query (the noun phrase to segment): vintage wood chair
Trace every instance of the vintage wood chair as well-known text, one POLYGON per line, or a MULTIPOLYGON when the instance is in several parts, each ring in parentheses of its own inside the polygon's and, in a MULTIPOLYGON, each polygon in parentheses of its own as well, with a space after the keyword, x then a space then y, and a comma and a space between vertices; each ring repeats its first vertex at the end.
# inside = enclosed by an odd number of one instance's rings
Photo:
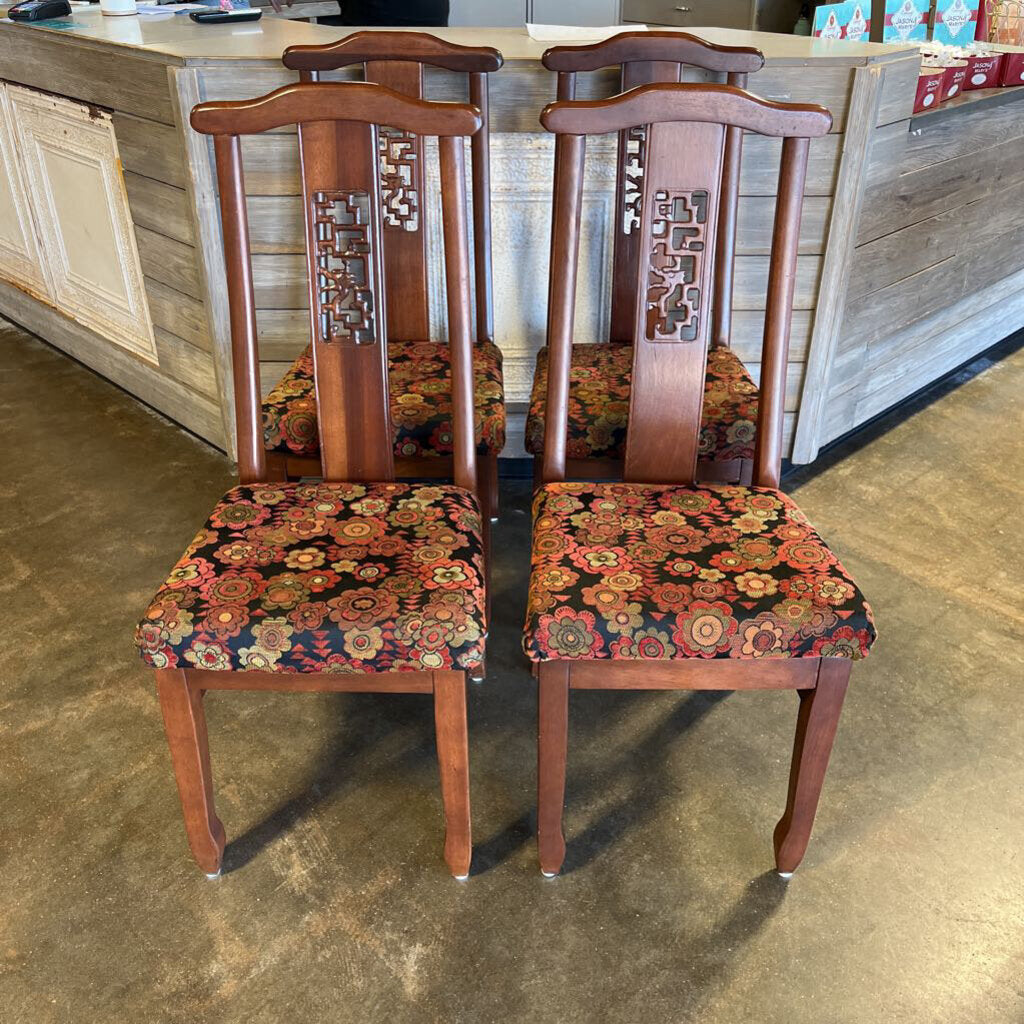
POLYGON ((419 101, 372 83, 294 84, 252 101, 199 103, 190 117, 195 131, 214 136, 230 304, 240 483, 223 497, 152 602, 136 633, 142 657, 157 671, 157 684, 190 846, 201 868, 210 876, 219 873, 226 834, 214 810, 203 694, 212 689, 433 693, 446 829, 445 858, 454 876, 466 876, 471 858, 465 675, 480 671, 485 653, 484 569, 473 432, 471 292, 463 139, 477 130, 483 118, 474 105, 419 101), (389 285, 383 270, 381 189, 378 167, 378 131, 381 124, 438 138, 451 362, 455 485, 396 483, 386 366, 389 285), (262 437, 254 302, 240 137, 294 124, 298 126, 306 230, 321 482, 272 482, 262 437))
MULTIPOLYGON (((397 476, 421 478, 451 478, 453 449, 449 352, 446 346, 430 336, 426 194, 424 180, 424 142, 421 135, 385 126, 379 132, 384 275, 391 301, 387 312, 389 378, 397 476)), ((506 426, 501 351, 494 345, 488 116, 488 74, 501 68, 503 56, 495 48, 459 46, 422 32, 365 32, 355 33, 331 44, 292 46, 282 55, 286 68, 299 71, 302 81, 319 81, 320 74, 362 64, 364 78, 416 98, 424 98, 424 67, 429 66, 467 74, 469 101, 480 109, 484 127, 471 139, 476 312, 474 383, 480 490, 488 518, 496 516, 498 496, 497 459, 504 446, 506 426)), ((263 402, 264 433, 270 468, 281 480, 316 474, 319 459, 311 348, 305 350, 263 402)))
MULTIPOLYGON (((569 435, 567 445, 567 475, 584 479, 621 479, 626 439, 639 249, 639 204, 647 157, 646 126, 640 125, 619 133, 613 229, 612 305, 609 343, 573 344, 569 405, 569 435)), ((732 128, 727 131, 713 288, 711 292, 712 337, 708 355, 698 468, 700 479, 750 482, 753 465, 754 431, 757 415, 757 389, 743 363, 730 348, 734 265, 743 132, 732 128)), ((680 81, 687 66, 726 75, 728 84, 742 88, 765 61, 759 49, 719 46, 683 32, 626 32, 592 45, 552 47, 542 57, 545 67, 558 73, 558 100, 575 99, 577 74, 621 65, 621 89, 625 91, 644 84, 680 81)), ((539 481, 543 443, 548 351, 543 348, 538 354, 526 428, 526 449, 534 456, 535 480, 539 481)))
POLYGON ((771 103, 723 85, 657 84, 599 102, 555 102, 542 114, 542 124, 556 135, 555 198, 548 328, 550 360, 542 486, 535 497, 531 583, 524 646, 539 678, 538 835, 541 870, 550 875, 559 871, 566 849, 561 825, 565 780, 569 689, 795 689, 801 698, 787 808, 774 833, 778 871, 791 874, 804 855, 852 663, 866 654, 875 636, 870 610, 852 580, 791 499, 779 491, 784 393, 800 217, 810 138, 826 134, 832 119, 823 107, 771 103), (645 174, 640 188, 634 352, 623 482, 564 482, 572 339, 586 136, 648 125, 645 174), (714 286, 715 251, 721 237, 722 171, 730 129, 784 138, 768 287, 753 486, 695 483, 706 352, 713 329, 705 298, 714 286))

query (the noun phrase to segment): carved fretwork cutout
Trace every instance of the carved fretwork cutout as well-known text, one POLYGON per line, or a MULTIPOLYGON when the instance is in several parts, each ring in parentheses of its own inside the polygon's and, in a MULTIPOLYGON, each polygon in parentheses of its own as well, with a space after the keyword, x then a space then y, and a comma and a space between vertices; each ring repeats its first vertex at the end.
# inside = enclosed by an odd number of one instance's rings
POLYGON ((372 283, 370 197, 366 191, 317 191, 312 196, 315 239, 316 301, 321 340, 328 343, 335 341, 352 344, 374 344, 376 340, 372 283))
POLYGON ((382 125, 379 129, 379 152, 384 224, 388 227, 399 228, 413 233, 419 229, 419 196, 414 184, 416 167, 419 157, 416 135, 382 125))
POLYGON ((622 172, 623 176, 623 233, 628 235, 639 229, 641 221, 642 186, 646 153, 647 130, 645 125, 629 127, 625 132, 625 148, 622 172))
POLYGON ((708 190, 676 191, 657 190, 654 194, 652 245, 646 301, 646 338, 653 341, 695 341, 700 335, 701 287, 709 197, 708 190))

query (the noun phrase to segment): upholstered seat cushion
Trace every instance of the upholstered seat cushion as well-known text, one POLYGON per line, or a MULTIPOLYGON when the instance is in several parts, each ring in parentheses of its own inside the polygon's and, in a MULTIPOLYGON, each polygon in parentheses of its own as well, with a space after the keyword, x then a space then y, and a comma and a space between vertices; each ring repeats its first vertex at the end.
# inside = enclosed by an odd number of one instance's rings
POLYGON ((480 514, 473 494, 457 487, 402 484, 291 483, 238 486, 225 495, 160 589, 137 630, 136 639, 144 660, 154 668, 298 672, 373 672, 393 670, 473 669, 481 664, 485 626, 480 514))
MULTIPOLYGON (((633 346, 625 343, 574 344, 571 363, 566 457, 624 459, 629 409, 633 346)), ((729 348, 713 348, 709 350, 699 445, 699 458, 719 462, 753 458, 757 415, 758 390, 743 364, 729 348)), ((525 448, 534 456, 542 453, 544 443, 544 413, 547 391, 547 348, 538 353, 526 429, 525 448)))
POLYGON ((535 497, 532 568, 524 646, 530 660, 810 657, 863 658, 876 637, 870 609, 849 575, 790 498, 772 489, 722 485, 692 487, 615 483, 555 483, 544 486, 535 497))
MULTIPOLYGON (((450 374, 450 355, 448 346, 434 342, 389 341, 389 391, 396 457, 447 456, 454 452, 450 374)), ((264 441, 267 449, 287 455, 314 457, 319 456, 312 350, 307 348, 263 402, 264 441)), ((494 344, 484 342, 474 346, 475 415, 478 452, 483 455, 498 455, 504 447, 506 428, 501 352, 494 344)))

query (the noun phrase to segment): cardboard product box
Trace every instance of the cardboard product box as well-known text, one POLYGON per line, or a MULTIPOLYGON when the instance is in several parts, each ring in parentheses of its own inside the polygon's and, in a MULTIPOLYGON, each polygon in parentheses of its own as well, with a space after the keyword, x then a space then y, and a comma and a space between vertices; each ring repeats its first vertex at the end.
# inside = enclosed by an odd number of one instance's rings
POLYGON ((942 89, 942 102, 953 98, 961 93, 967 78, 968 68, 968 61, 964 59, 951 61, 944 69, 944 75, 942 89))
POLYGON ((932 109, 941 102, 946 68, 922 68, 918 80, 917 89, 913 111, 917 113, 932 109))
POLYGON ((1003 62, 1000 81, 1001 86, 1017 86, 1024 85, 1024 53, 1007 52, 1003 54, 1003 62))
POLYGON ((1001 83, 1003 74, 1004 54, 998 53, 981 53, 977 54, 968 54, 965 58, 969 64, 964 85, 964 90, 973 90, 998 87, 1001 83))

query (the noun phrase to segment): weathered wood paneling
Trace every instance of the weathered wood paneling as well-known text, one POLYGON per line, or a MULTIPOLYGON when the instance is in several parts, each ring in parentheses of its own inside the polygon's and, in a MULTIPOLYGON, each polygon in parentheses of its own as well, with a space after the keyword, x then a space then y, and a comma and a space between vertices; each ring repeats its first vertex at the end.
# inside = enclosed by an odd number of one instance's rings
POLYGON ((27 86, 44 89, 64 96, 168 124, 174 123, 167 72, 168 65, 182 63, 176 59, 156 55, 149 57, 127 47, 94 45, 79 39, 60 38, 50 33, 28 31, 18 28, 0 32, 0 77, 27 86))
POLYGON ((141 266, 145 275, 195 299, 202 301, 202 292, 199 277, 198 259, 196 251, 193 247, 137 225, 135 230, 141 266))
POLYGON ((187 341, 197 347, 209 351, 211 346, 205 307, 202 303, 155 280, 147 277, 144 282, 152 321, 154 325, 187 341))
POLYGON ((883 126, 909 118, 912 114, 921 60, 916 56, 891 61, 882 65, 883 77, 875 124, 879 126, 883 126))
MULTIPOLYGON (((871 188, 866 192, 863 212, 857 238, 860 244, 920 221, 928 219, 955 207, 962 206, 996 192, 1024 182, 1024 134, 987 149, 976 149, 953 159, 930 164, 908 173, 901 173, 871 188)), ((922 135, 908 139, 905 158, 911 160, 922 135)))
POLYGON ((187 191, 131 172, 125 172, 124 179, 133 220, 135 224, 190 245, 194 245, 194 228, 187 191))
POLYGON ((186 188, 187 181, 180 141, 176 127, 115 111, 112 116, 121 162, 124 169, 181 188, 186 188))
POLYGON ((161 370, 190 389, 204 395, 212 400, 219 401, 215 370, 211 353, 203 350, 164 330, 156 328, 154 332, 161 370))
MULTIPOLYGON (((847 309, 846 325, 841 344, 843 350, 862 344, 871 344, 892 333, 895 325, 908 326, 945 307, 954 305, 975 291, 986 287, 1020 268, 1022 259, 1008 260, 1007 255, 1024 252, 1024 227, 1019 226, 1008 232, 995 236, 985 245, 964 249, 957 255, 872 293, 869 301, 852 302, 847 309)), ((1017 326, 1007 321, 1007 334, 1017 326)))

